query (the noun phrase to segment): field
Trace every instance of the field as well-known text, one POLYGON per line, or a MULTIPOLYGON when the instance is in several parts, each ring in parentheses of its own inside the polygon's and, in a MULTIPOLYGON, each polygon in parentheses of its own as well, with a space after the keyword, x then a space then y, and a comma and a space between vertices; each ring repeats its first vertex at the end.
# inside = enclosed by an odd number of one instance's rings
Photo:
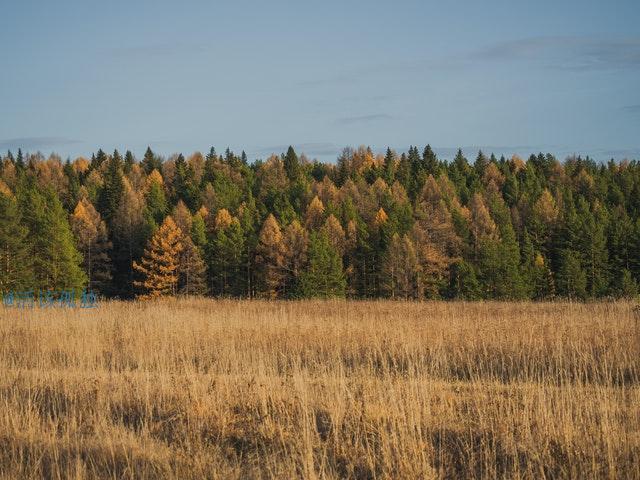
POLYGON ((105 303, 93 310, 43 309, 0 309, 0 478, 357 478, 640 478, 640 321, 631 303, 492 303, 296 302, 185 300, 156 303, 105 303))

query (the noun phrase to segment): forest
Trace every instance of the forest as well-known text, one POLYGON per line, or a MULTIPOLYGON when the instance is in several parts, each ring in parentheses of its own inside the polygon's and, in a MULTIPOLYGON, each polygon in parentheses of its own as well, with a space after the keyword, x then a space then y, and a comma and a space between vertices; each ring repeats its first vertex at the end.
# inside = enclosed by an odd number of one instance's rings
POLYGON ((345 148, 334 164, 311 160, 291 147, 284 153, 250 163, 245 154, 208 152, 164 158, 148 148, 141 160, 127 153, 97 151, 91 158, 62 159, 57 155, 8 153, 0 159, 0 292, 90 289, 104 298, 151 298, 177 295, 277 299, 346 297, 355 298, 500 300, 626 298, 637 296, 640 279, 640 162, 630 161, 599 163, 589 158, 570 157, 561 162, 550 154, 505 158, 479 152, 470 162, 460 150, 452 161, 439 159, 428 144, 422 151, 412 145, 407 152, 376 154, 369 147, 345 148))

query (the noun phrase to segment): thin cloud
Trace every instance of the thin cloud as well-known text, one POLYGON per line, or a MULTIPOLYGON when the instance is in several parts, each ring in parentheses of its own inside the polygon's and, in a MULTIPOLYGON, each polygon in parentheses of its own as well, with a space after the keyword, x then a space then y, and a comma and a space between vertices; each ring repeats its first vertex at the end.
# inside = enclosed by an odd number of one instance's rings
POLYGON ((470 53, 466 58, 471 61, 489 61, 502 62, 521 61, 534 62, 549 68, 572 70, 600 70, 640 68, 640 37, 612 38, 605 38, 594 36, 541 36, 498 43, 470 53))
POLYGON ((635 114, 640 114, 640 104, 636 105, 629 105, 622 107, 622 110, 628 113, 635 114))
POLYGON ((358 116, 343 117, 335 120, 336 123, 342 125, 350 125, 364 123, 368 123, 376 121, 385 120, 389 120, 393 118, 393 117, 387 114, 373 114, 358 116))
POLYGON ((61 137, 46 137, 30 137, 16 138, 0 140, 0 148, 5 149, 16 149, 20 148, 24 150, 35 150, 45 148, 71 145, 74 144, 83 143, 82 141, 61 137))

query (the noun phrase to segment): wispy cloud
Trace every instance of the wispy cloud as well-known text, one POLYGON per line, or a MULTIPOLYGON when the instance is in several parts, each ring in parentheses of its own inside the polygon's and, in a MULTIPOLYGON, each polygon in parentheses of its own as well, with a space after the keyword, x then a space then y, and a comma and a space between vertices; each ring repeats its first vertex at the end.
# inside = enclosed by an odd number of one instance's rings
POLYGON ((635 114, 640 114, 640 104, 636 105, 629 105, 622 107, 622 110, 628 113, 635 114))
POLYGON ((56 136, 48 137, 43 136, 41 137, 30 137, 16 138, 0 140, 0 148, 5 149, 16 149, 20 148, 24 150, 35 150, 45 148, 63 146, 82 143, 82 141, 61 137, 54 137, 56 136))
POLYGON ((595 36, 542 36, 501 42, 469 53, 467 59, 471 61, 486 61, 505 62, 518 61, 535 62, 545 67, 551 68, 573 70, 600 70, 634 68, 640 68, 640 37, 610 38, 595 36))
POLYGON ((335 120, 335 123, 342 125, 350 125, 364 123, 368 123, 381 120, 388 120, 393 118, 392 116, 382 113, 377 114, 373 114, 357 116, 352 116, 339 118, 335 120))

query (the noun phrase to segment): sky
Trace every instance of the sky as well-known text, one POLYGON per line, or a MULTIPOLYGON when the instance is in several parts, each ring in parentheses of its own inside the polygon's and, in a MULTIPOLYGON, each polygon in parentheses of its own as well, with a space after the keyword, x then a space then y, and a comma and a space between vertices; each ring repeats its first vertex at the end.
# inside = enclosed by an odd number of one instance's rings
POLYGON ((571 154, 589 155, 597 160, 640 158, 640 4, 639 0, 471 1, 263 1, 58 1, 0 0, 0 150, 55 152, 65 157, 88 156, 100 147, 107 151, 131 149, 139 159, 148 145, 162 155, 224 149, 245 150, 251 160, 283 151, 291 144, 311 158, 332 162, 345 146, 371 145, 376 151, 431 144, 440 156, 450 159, 458 146, 473 160, 478 149, 503 155, 549 152, 562 158, 571 154))

